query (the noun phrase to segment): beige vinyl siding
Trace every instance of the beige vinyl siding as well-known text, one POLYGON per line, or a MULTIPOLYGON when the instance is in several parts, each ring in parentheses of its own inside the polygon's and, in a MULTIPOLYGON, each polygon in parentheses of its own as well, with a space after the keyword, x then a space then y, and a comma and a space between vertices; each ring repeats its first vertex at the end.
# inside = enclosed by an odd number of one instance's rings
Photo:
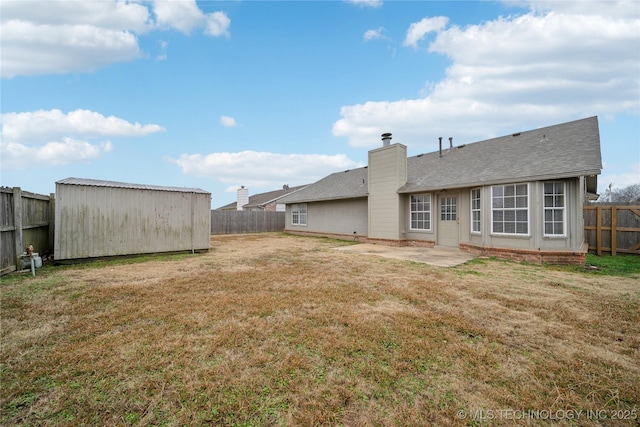
POLYGON ((192 250, 209 250, 211 197, 209 193, 182 192, 83 185, 72 185, 56 184, 54 256, 56 260, 60 260, 192 250))
POLYGON ((360 236, 367 234, 367 210, 368 206, 366 198, 353 199, 307 203, 307 226, 295 225, 292 224, 291 215, 291 205, 287 205, 287 209, 285 226, 285 230, 292 231, 301 231, 317 233, 343 234, 351 236, 355 233, 360 236))
POLYGON ((380 149, 370 151, 368 160, 369 178, 368 182, 369 188, 368 202, 369 206, 369 237, 383 239, 400 239, 405 237, 401 235, 399 220, 401 212, 400 197, 397 190, 406 183, 407 170, 406 147, 401 144, 394 144, 380 149))

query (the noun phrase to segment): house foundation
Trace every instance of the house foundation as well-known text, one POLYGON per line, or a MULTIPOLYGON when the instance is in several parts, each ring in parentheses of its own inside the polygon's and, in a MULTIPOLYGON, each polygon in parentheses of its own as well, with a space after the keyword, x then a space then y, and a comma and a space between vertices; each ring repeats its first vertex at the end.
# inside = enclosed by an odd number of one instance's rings
POLYGON ((495 257, 499 259, 540 264, 546 263, 560 265, 585 265, 588 245, 585 243, 580 251, 560 251, 538 250, 532 250, 508 248, 501 248, 489 247, 467 243, 460 243, 461 250, 478 256, 495 257))

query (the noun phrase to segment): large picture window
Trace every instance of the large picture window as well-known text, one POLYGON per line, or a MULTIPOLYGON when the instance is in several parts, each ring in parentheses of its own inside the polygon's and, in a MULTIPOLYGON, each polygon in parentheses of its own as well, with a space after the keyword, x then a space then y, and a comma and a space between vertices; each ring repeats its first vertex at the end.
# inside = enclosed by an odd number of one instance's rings
POLYGON ((410 202, 410 230, 431 230, 431 194, 420 194, 418 195, 411 195, 410 202))
POLYGON ((301 204, 292 204, 291 215, 292 215, 291 219, 292 225, 302 225, 307 226, 307 203, 301 204))
POLYGON ((481 233, 481 193, 480 189, 471 189, 471 233, 481 233))
POLYGON ((509 185, 500 185, 492 187, 492 233, 498 234, 529 235, 529 207, 528 184, 511 184, 509 185))
POLYGON ((548 182, 544 184, 544 236, 565 236, 565 184, 562 182, 548 182))

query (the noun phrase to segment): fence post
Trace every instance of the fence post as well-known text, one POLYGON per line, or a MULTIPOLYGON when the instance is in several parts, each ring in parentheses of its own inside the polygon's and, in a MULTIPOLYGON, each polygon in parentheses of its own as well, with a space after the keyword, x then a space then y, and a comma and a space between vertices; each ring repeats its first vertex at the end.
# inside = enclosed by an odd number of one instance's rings
POLYGON ((617 243, 617 219, 616 217, 617 213, 616 206, 612 206, 611 209, 611 255, 614 256, 616 255, 617 243))
POLYGON ((55 253, 55 201, 56 203, 55 197, 55 193, 50 193, 49 204, 49 229, 48 227, 49 233, 49 249, 52 255, 55 253))
POLYGON ((22 212, 22 192, 20 187, 13 187, 14 220, 14 227, 15 257, 16 270, 21 270, 22 266, 21 260, 21 256, 23 249, 23 235, 22 212))
POLYGON ((602 229, 602 209, 599 205, 596 209, 596 245, 597 255, 600 256, 602 255, 602 235, 601 237, 602 229))

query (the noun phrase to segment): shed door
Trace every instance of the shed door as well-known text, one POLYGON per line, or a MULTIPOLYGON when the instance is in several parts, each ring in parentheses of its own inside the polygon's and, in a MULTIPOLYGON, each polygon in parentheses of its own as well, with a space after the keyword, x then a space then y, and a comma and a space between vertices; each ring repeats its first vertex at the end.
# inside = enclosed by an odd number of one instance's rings
POLYGON ((438 245, 455 247, 459 247, 459 216, 457 206, 458 194, 444 194, 439 196, 438 236, 438 245))

